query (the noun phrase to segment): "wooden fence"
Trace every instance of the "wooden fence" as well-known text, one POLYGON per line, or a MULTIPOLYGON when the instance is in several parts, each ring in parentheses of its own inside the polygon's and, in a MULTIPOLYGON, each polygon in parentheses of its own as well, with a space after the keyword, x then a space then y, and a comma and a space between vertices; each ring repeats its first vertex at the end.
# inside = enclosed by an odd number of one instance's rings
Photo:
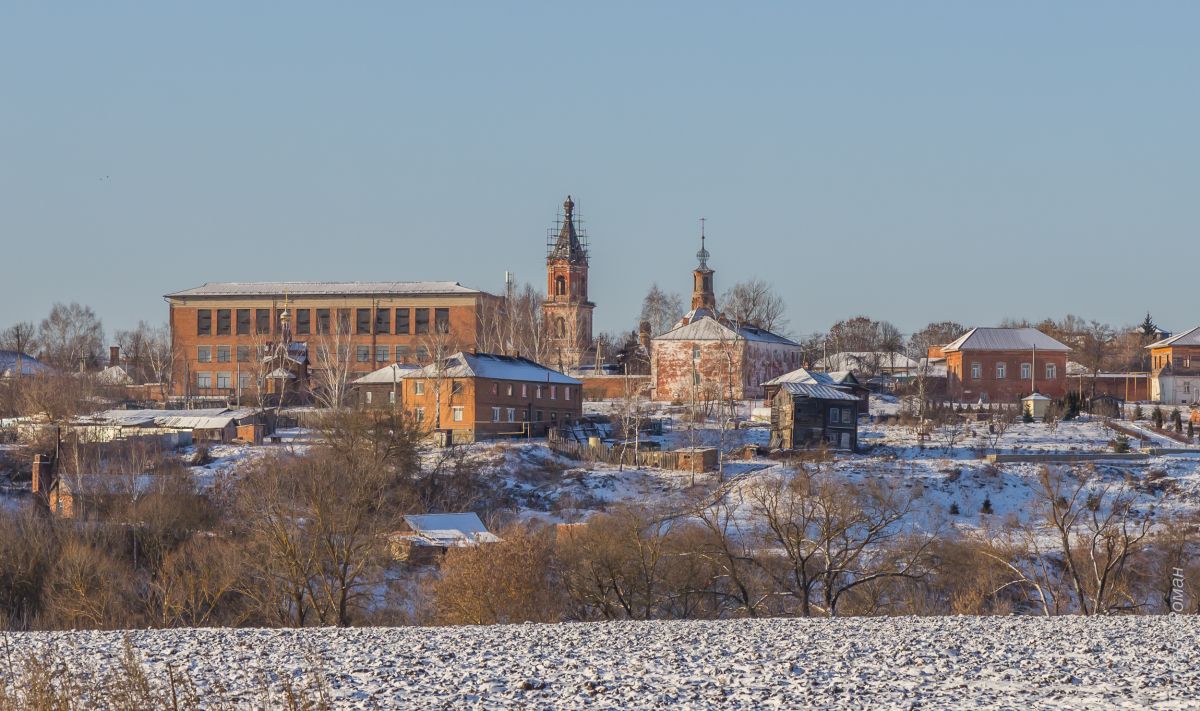
POLYGON ((677 452, 635 450, 632 445, 622 445, 612 446, 604 444, 593 445, 565 440, 555 429, 548 432, 548 445, 550 449, 572 459, 635 467, 649 467, 676 470, 688 469, 691 465, 690 458, 677 452))

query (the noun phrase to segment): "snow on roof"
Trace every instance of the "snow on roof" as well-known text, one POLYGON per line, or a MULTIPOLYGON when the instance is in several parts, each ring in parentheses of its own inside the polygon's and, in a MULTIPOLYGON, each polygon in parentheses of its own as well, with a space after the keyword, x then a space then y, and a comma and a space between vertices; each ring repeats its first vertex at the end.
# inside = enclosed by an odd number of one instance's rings
POLYGON ((18 355, 21 363, 21 375, 32 375, 47 372, 51 369, 32 356, 12 350, 0 349, 0 376, 8 377, 16 374, 18 355))
POLYGON ((1160 348, 1174 346, 1200 346, 1200 325, 1189 330, 1168 338, 1152 343, 1145 348, 1149 349, 1160 348))
POLYGON ((256 413, 253 409, 206 408, 187 410, 155 410, 151 409, 133 410, 109 410, 78 418, 74 422, 78 424, 123 427, 157 427, 169 429, 223 429, 231 422, 250 417, 256 413))
POLYGON ((943 347, 943 352, 966 351, 978 351, 1029 350, 1036 349, 1046 351, 1070 351, 1069 347, 1046 335, 1037 329, 1028 327, 1014 328, 993 328, 977 327, 971 329, 951 343, 943 347))
POLYGON ((522 357, 483 353, 476 354, 460 352, 445 359, 442 364, 440 372, 436 364, 430 364, 418 369, 404 372, 402 378, 467 378, 476 377, 503 380, 572 385, 583 385, 581 381, 522 357))
POLYGON ((419 368, 417 365, 393 363, 376 370, 353 381, 353 384, 390 384, 402 378, 406 372, 410 372, 419 368))
POLYGON ((779 376, 762 384, 765 385, 779 385, 791 382, 817 384, 833 386, 847 383, 858 384, 858 381, 850 371, 816 372, 802 367, 779 376))
POLYGON ((846 351, 832 354, 820 360, 828 370, 845 371, 866 365, 877 365, 881 367, 892 368, 915 369, 919 367, 918 362, 899 352, 882 352, 846 351))
POLYGON ((1043 400, 1048 401, 1052 399, 1039 393, 1034 393, 1021 399, 1024 401, 1028 401, 1043 400))
POLYGON ((705 310, 704 313, 697 312, 697 317, 685 324, 681 323, 665 333, 655 336, 652 340, 683 340, 690 341, 711 340, 718 341, 735 340, 739 337, 749 341, 753 341, 798 346, 795 342, 762 328, 747 325, 735 327, 725 321, 715 318, 705 310))
POLYGON ((858 401, 858 397, 835 388, 831 386, 813 383, 787 382, 781 384, 781 388, 792 394, 816 399, 829 400, 858 401))
POLYGON ((282 368, 277 368, 266 374, 265 378, 274 379, 287 379, 294 380, 296 379, 296 375, 289 371, 281 367, 282 368))
POLYGON ((165 298, 196 297, 270 296, 324 296, 350 294, 355 295, 380 295, 479 294, 484 292, 462 286, 459 282, 439 281, 388 281, 316 282, 295 281, 291 282, 210 282, 201 286, 167 294, 165 298))
POLYGON ((403 516, 403 520, 417 536, 430 544, 448 547, 457 547, 482 543, 499 542, 499 538, 487 530, 477 514, 470 512, 463 513, 408 515, 403 516))
POLYGON ((125 369, 118 365, 114 365, 105 368, 96 375, 96 379, 103 383, 111 385, 128 385, 133 383, 133 379, 128 374, 125 369))

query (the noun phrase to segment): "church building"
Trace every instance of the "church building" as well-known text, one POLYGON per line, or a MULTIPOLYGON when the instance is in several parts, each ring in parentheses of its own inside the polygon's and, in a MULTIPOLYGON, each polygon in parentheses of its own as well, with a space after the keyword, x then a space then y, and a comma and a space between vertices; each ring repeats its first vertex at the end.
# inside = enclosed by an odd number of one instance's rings
POLYGON ((738 323, 718 312, 714 288, 714 271, 708 265, 710 254, 705 247, 705 237, 702 232, 697 268, 693 271, 693 291, 690 311, 670 330, 651 339, 651 394, 655 400, 708 403, 729 399, 736 400, 762 398, 764 394, 763 383, 801 366, 801 345, 752 323, 738 323))

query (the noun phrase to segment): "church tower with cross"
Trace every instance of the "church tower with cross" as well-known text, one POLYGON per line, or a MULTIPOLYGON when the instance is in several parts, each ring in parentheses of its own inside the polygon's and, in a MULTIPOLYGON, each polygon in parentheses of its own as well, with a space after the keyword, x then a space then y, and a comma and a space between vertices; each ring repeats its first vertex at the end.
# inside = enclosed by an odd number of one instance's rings
POLYGON ((561 218, 549 233, 547 243, 547 295, 542 307, 544 320, 548 330, 550 349, 547 364, 565 371, 589 363, 594 354, 592 316, 595 305, 588 299, 588 274, 589 260, 587 236, 579 225, 574 210, 575 202, 569 195, 564 203, 561 218))

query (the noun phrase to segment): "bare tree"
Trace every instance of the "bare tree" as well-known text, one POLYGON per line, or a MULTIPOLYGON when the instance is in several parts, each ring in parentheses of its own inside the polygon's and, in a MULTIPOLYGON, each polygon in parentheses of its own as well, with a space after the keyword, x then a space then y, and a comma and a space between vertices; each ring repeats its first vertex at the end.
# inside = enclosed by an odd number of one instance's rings
POLYGON ((24 368, 22 360, 26 355, 32 355, 32 352, 38 348, 39 344, 36 330, 31 322, 19 322, 0 332, 0 348, 15 351, 15 372, 19 375, 24 373, 24 368))
POLYGON ((644 321, 650 324, 652 335, 658 335, 669 330, 683 314, 685 309, 685 302, 679 294, 665 292, 655 282, 644 298, 639 318, 639 323, 644 321))
POLYGON ((63 371, 80 370, 97 365, 103 344, 104 332, 100 321, 91 308, 72 301, 69 305, 55 303, 50 313, 40 324, 38 335, 45 361, 63 371))
POLYGON ((1098 483, 1094 471, 1044 466, 1040 471, 1034 494, 1043 523, 1053 533, 1080 612, 1085 615, 1110 613, 1135 609, 1139 605, 1128 593, 1128 562, 1141 547, 1150 527, 1149 516, 1134 509, 1132 495, 1116 490, 1113 485, 1098 483))
POLYGON ((737 323, 754 325, 780 334, 787 325, 785 302, 766 281, 758 278, 753 278, 735 284, 726 291, 719 302, 723 315, 737 323))

